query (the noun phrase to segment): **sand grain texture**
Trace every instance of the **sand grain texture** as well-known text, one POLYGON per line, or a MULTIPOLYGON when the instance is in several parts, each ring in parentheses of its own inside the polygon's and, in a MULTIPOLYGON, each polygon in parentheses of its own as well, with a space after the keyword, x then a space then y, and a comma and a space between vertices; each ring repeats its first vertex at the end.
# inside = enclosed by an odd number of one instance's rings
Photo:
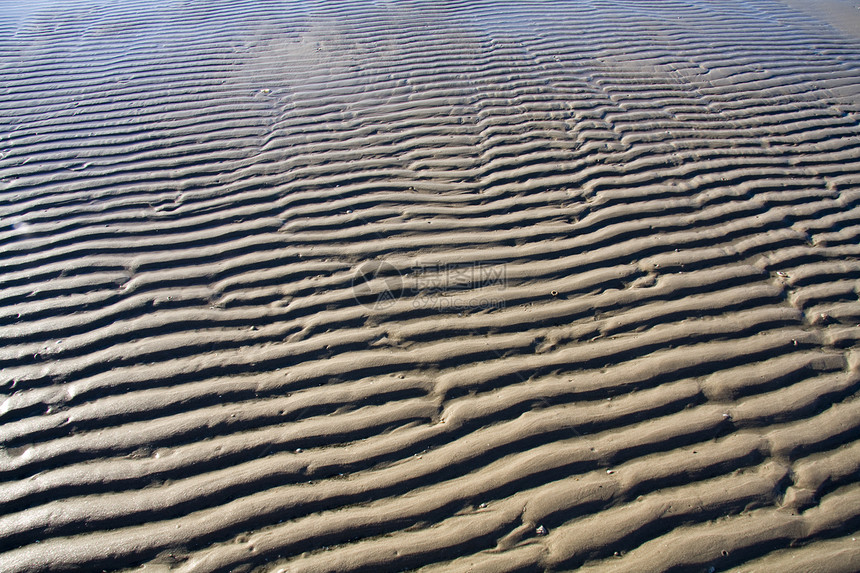
POLYGON ((0 570, 7 572, 102 570, 212 571, 860 571, 860 299, 860 40, 850 2, 797 3, 772 0, 513 2, 85 1, 0 4, 0 570))

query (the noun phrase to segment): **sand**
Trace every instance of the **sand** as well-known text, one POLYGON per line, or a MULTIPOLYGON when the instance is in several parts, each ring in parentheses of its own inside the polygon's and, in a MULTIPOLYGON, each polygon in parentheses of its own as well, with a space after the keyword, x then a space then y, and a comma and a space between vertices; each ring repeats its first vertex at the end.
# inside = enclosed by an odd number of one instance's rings
POLYGON ((0 560, 0 571, 446 571, 859 571, 860 567, 860 112, 860 4, 853 1, 338 2, 46 0, 30 4, 0 3, 0 560))

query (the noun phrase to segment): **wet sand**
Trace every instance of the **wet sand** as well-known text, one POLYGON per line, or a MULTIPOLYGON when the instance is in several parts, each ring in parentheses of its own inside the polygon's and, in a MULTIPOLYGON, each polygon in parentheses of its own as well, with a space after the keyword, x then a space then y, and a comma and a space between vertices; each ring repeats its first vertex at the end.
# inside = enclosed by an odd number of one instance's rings
POLYGON ((855 571, 860 570, 860 351, 860 45, 855 2, 702 1, 476 2, 85 1, 0 9, 0 338, 0 570, 11 572, 104 570, 208 572, 213 571, 855 571))

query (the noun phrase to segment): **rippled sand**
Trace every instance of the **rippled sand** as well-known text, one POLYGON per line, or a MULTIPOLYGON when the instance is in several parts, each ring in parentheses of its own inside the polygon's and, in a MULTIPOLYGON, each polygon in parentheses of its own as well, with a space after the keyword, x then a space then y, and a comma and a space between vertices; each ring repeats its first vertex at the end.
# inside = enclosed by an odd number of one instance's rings
POLYGON ((118 570, 169 571, 636 571, 860 571, 860 399, 860 10, 850 1, 305 2, 48 0, 25 7, 0 6, 0 567, 5 572, 118 570))

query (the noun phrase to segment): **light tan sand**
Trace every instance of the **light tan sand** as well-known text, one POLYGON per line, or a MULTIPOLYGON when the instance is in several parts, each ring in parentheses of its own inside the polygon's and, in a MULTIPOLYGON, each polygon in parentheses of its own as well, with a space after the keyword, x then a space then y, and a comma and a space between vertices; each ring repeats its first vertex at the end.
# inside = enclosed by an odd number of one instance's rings
POLYGON ((727 1, 430 2, 132 1, 82 0, 18 8, 0 4, 0 321, 0 572, 111 570, 206 572, 215 571, 860 571, 860 346, 860 37, 855 2, 727 1))
POLYGON ((854 0, 782 0, 791 8, 808 14, 815 21, 824 22, 832 26, 855 41, 860 39, 860 1, 854 0))

